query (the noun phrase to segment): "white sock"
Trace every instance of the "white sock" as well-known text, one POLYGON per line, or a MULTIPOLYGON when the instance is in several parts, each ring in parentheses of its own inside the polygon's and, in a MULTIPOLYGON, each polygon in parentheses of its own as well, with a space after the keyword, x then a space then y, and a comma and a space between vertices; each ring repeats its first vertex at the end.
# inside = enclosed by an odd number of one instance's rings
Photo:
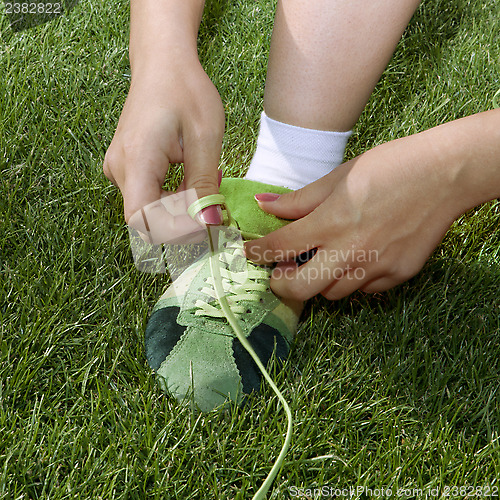
POLYGON ((286 187, 295 190, 299 189, 331 172, 334 168, 342 163, 347 141, 352 132, 336 132, 308 129, 287 124, 271 119, 263 112, 262 114, 256 150, 245 178, 263 183, 286 187))

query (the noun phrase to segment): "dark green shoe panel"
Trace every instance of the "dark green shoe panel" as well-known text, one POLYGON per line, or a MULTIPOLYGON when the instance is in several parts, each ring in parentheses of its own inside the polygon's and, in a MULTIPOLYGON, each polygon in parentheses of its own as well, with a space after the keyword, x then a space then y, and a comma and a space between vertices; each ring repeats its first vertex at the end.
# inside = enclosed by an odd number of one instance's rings
POLYGON ((187 328, 178 324, 177 319, 180 309, 172 306, 160 309, 154 312, 149 320, 145 333, 145 349, 148 362, 151 368, 156 371, 167 357, 178 342, 187 328))
MULTIPOLYGON (((148 362, 152 369, 156 371, 167 358, 177 343, 181 340, 186 328, 179 325, 176 320, 179 313, 179 307, 168 307, 155 311, 148 322, 145 334, 145 349, 148 362)), ((263 323, 252 331, 247 338, 264 366, 268 364, 274 352, 276 358, 280 363, 284 362, 289 352, 289 344, 277 329, 263 323)), ((249 394, 253 391, 258 391, 261 383, 262 374, 252 358, 236 337, 232 342, 232 351, 235 363, 241 379, 243 393, 249 394)))
MULTIPOLYGON (((247 338, 249 342, 264 366, 266 367, 274 353, 277 360, 282 364, 287 358, 289 351, 289 344, 277 329, 262 323, 253 330, 247 338)), ((241 377, 243 392, 249 394, 253 391, 259 391, 262 375, 257 365, 250 355, 237 338, 234 338, 232 345, 235 362, 241 377)))

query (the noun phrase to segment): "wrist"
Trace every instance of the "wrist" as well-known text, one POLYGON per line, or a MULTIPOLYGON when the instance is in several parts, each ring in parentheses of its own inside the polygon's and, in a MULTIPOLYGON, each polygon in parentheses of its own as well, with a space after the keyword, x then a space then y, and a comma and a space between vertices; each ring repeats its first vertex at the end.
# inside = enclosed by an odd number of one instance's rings
POLYGON ((170 71, 177 66, 199 63, 197 51, 197 42, 198 30, 203 11, 204 0, 184 0, 180 2, 176 0, 131 0, 131 11, 130 45, 129 54, 133 79, 136 74, 143 72, 154 74, 170 71))
POLYGON ((443 125, 433 130, 440 131, 440 136, 436 135, 434 141, 439 144, 447 168, 450 173, 450 183, 453 193, 455 215, 457 217, 473 207, 496 198, 500 197, 500 110, 493 110, 466 117, 443 125))
POLYGON ((432 202, 440 207, 440 213, 445 217, 456 219, 467 210, 487 201, 500 197, 500 110, 493 110, 462 118, 430 129, 423 132, 381 145, 387 153, 387 162, 397 158, 402 167, 407 166, 410 170, 418 172, 418 178, 423 180, 427 193, 432 192, 432 202))
POLYGON ((178 55, 174 49, 168 55, 162 58, 142 60, 136 65, 131 65, 131 88, 140 88, 149 91, 166 91, 170 93, 172 87, 176 88, 183 85, 188 85, 193 77, 201 71, 204 71, 196 55, 189 57, 186 53, 178 55))

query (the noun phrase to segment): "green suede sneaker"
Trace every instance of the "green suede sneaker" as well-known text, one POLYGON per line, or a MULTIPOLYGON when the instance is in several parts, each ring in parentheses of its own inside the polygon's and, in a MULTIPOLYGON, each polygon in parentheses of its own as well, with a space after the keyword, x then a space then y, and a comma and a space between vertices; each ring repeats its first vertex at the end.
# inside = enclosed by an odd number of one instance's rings
POLYGON ((269 286, 271 268, 247 261, 242 252, 241 238, 250 239, 266 234, 282 226, 288 222, 264 212, 257 205, 253 195, 263 192, 285 193, 289 190, 244 179, 223 179, 220 189, 225 226, 209 227, 209 232, 216 241, 219 252, 216 256, 217 266, 207 253, 186 269, 163 294, 154 308, 145 332, 145 346, 148 363, 155 372, 162 389, 181 401, 190 400, 202 411, 209 411, 231 400, 240 404, 247 394, 260 389, 261 371, 236 334, 227 313, 227 307, 238 322, 239 328, 265 367, 273 356, 281 363, 286 359, 296 330, 302 303, 286 303, 273 294, 269 286), (223 290, 227 301, 226 313, 218 298, 217 290, 223 290))

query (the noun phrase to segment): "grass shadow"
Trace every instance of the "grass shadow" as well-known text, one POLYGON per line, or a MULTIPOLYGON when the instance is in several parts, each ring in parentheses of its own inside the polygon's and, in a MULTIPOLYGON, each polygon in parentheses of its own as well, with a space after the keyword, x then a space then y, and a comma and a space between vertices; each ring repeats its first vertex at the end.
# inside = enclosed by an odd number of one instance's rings
MULTIPOLYGON (((433 258, 416 278, 384 294, 370 296, 359 293, 333 304, 321 298, 312 300, 306 308, 305 317, 312 325, 311 331, 321 332, 312 336, 301 335, 292 354, 291 364, 296 365, 309 376, 311 365, 335 373, 334 377, 343 378, 336 372, 343 366, 356 365, 364 385, 371 386, 373 391, 392 399, 395 405, 403 403, 411 407, 415 415, 424 422, 440 416, 452 422, 454 430, 469 435, 481 434, 483 444, 491 440, 493 430, 498 424, 500 362, 497 355, 500 342, 500 299, 497 292, 500 287, 500 268, 492 264, 482 263, 465 264, 453 259, 433 258)), ((347 385, 356 385, 351 379, 347 385)))

